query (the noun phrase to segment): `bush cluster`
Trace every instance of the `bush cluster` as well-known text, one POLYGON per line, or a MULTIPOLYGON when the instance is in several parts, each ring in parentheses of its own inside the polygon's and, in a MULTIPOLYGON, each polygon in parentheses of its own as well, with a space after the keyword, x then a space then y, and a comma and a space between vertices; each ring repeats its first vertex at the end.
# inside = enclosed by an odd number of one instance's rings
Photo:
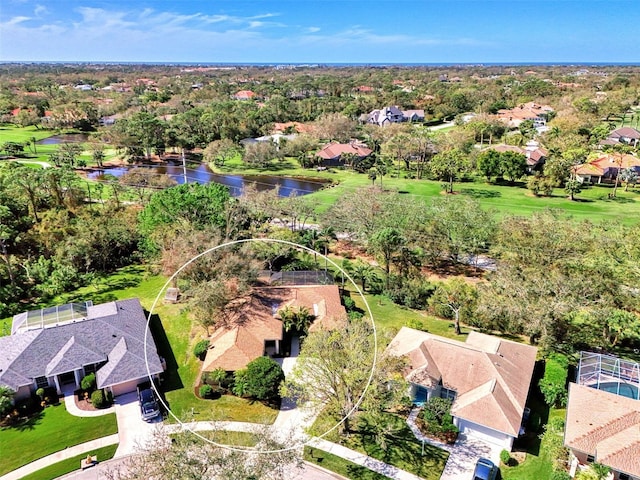
POLYGON ((394 303, 415 309, 424 309, 429 299, 433 294, 435 289, 434 285, 427 281, 419 279, 414 279, 407 282, 398 282, 394 285, 384 292, 394 303))
POLYGON ((568 373, 568 360, 566 356, 556 353, 552 353, 546 358, 545 365, 545 372, 543 377, 539 382, 540 389, 545 398, 545 402, 550 406, 562 406, 566 405, 567 395, 566 385, 568 373))
POLYGON ((94 407, 99 409, 104 408, 110 406, 113 400, 111 392, 100 389, 94 391, 91 395, 91 402, 94 407))
POLYGON ((453 423, 453 418, 450 413, 452 401, 437 397, 432 397, 425 405, 420 415, 419 419, 421 420, 420 425, 426 433, 444 441, 449 444, 453 444, 458 436, 459 430, 453 423))
POLYGON ((203 360, 210 345, 210 341, 207 339, 197 342, 196 344, 193 351, 194 355, 201 360, 203 360))
POLYGON ((88 392, 95 390, 96 386, 96 378, 95 373, 90 373, 82 378, 81 382, 81 386, 82 390, 84 390, 88 392))

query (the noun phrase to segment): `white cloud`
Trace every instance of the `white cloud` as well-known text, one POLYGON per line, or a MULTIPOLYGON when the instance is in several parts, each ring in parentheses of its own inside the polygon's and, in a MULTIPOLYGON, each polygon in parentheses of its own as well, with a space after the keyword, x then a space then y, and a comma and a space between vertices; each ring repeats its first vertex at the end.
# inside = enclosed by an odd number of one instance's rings
POLYGON ((16 16, 3 23, 0 23, 0 26, 4 28, 12 26, 18 25, 27 21, 31 20, 31 17, 21 16, 16 16))
POLYGON ((48 12, 48 10, 45 6, 37 4, 34 10, 35 17, 39 17, 48 12))

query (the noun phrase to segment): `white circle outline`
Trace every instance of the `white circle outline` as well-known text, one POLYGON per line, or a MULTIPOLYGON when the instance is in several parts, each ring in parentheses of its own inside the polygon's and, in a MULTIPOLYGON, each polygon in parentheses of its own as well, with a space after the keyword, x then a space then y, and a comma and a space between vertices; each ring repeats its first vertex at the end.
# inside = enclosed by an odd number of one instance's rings
POLYGON ((193 262, 213 251, 234 245, 253 242, 280 243, 318 255, 340 271, 349 280, 363 300, 370 318, 374 340, 374 352, 372 366, 366 385, 362 393, 350 411, 334 426, 319 436, 311 437, 308 441, 286 448, 270 450, 257 450, 253 448, 240 448, 219 444, 205 437, 189 427, 174 414, 165 402, 162 396, 158 395, 159 400, 169 414, 185 429, 199 438, 215 446, 238 452, 249 452, 263 454, 268 454, 284 452, 306 446, 318 438, 322 439, 331 433, 347 420, 360 406, 371 384, 375 371, 377 360, 377 352, 378 348, 376 327, 371 309, 362 291, 348 273, 327 256, 301 244, 284 240, 268 238, 251 238, 231 241, 210 248, 193 257, 180 267, 173 274, 165 283, 158 293, 148 314, 144 338, 144 354, 148 377, 154 389, 158 390, 151 373, 148 361, 147 346, 151 317, 162 294, 178 274, 193 262))

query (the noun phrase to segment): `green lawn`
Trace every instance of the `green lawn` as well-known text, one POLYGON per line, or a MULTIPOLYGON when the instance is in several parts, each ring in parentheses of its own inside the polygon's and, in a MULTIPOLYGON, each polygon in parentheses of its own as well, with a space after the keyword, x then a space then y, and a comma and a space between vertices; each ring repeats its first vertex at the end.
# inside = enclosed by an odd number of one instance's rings
MULTIPOLYGON (((551 197, 534 197, 522 182, 513 186, 488 184, 481 181, 454 184, 454 193, 473 197, 485 208, 493 210, 500 216, 509 214, 526 215, 549 208, 557 209, 576 219, 598 221, 605 219, 617 220, 623 223, 635 223, 640 213, 640 194, 636 191, 625 192, 623 188, 618 188, 617 199, 609 199, 608 195, 613 189, 609 186, 595 186, 587 188, 576 196, 576 201, 570 201, 562 189, 556 189, 551 197)), ((302 169, 294 159, 286 159, 264 168, 247 167, 238 157, 226 163, 224 167, 216 167, 215 170, 220 173, 279 175, 318 178, 332 181, 335 185, 312 194, 308 196, 319 214, 325 211, 346 193, 371 184, 367 176, 342 169, 334 169, 318 172, 314 169, 302 169)), ((382 184, 386 188, 398 191, 405 195, 425 199, 442 195, 441 181, 421 180, 401 178, 392 178, 388 175, 382 179, 382 184)), ((381 184, 379 178, 375 184, 381 184)))
MULTIPOLYGON (((72 458, 58 462, 26 476, 21 478, 24 480, 49 480, 70 473, 79 469, 81 460, 86 458, 88 454, 83 454, 72 458)), ((92 456, 96 456, 99 462, 107 461, 113 457, 119 444, 115 444, 110 446, 99 448, 90 452, 89 452, 92 456)))
POLYGON ((304 460, 308 462, 312 463, 350 479, 357 480, 384 480, 390 478, 367 468, 356 464, 337 456, 319 449, 306 446, 304 448, 304 460))
POLYGON ((55 131, 43 129, 42 128, 38 129, 34 126, 25 127, 21 127, 13 125, 6 125, 0 125, 0 145, 6 142, 17 142, 22 143, 31 141, 32 137, 36 137, 36 141, 55 135, 55 131))
MULTIPOLYGON (((205 438, 209 439, 218 444, 237 447, 254 447, 257 443, 259 439, 255 434, 247 432, 243 432, 224 430, 218 431, 202 431, 197 433, 205 438)), ((184 435, 182 434, 176 434, 179 435, 184 435)), ((184 433, 189 434, 191 433, 184 433)))
POLYGON ((41 414, 33 417, 25 423, 17 427, 0 429, 0 475, 4 474, 40 458, 72 446, 105 436, 117 433, 117 426, 115 413, 97 417, 76 417, 69 414, 63 404, 44 409, 41 414))
MULTIPOLYGON (((397 305, 384 295, 365 294, 365 298, 370 308, 373 315, 375 324, 379 334, 379 339, 383 337, 385 330, 395 333, 403 326, 416 326, 423 325, 420 329, 438 335, 464 341, 466 337, 465 328, 462 335, 456 335, 454 330, 452 321, 438 318, 427 314, 423 311, 414 310, 397 305)), ((366 312, 365 304, 361 296, 355 290, 349 293, 354 300, 358 308, 366 312)))
MULTIPOLYGON (((525 446, 527 448, 527 452, 525 460, 516 466, 511 467, 501 466, 502 479, 506 480, 533 480, 546 479, 550 478, 553 471, 552 459, 548 451, 545 447, 545 441, 540 442, 538 438, 532 437, 532 442, 525 446)), ((554 418, 565 418, 566 413, 566 409, 551 409, 548 413, 548 420, 554 418)), ((535 411, 532 410, 532 422, 536 421, 534 417, 535 411)), ((542 424, 538 432, 534 432, 538 434, 542 433, 542 424)), ((548 423, 544 420, 543 424, 548 423)))
MULTIPOLYGON (((385 437, 385 449, 375 439, 372 429, 366 425, 366 414, 360 414, 360 419, 352 419, 351 424, 352 432, 348 435, 339 435, 337 429, 325 436, 326 440, 334 442, 401 469, 415 474, 426 480, 438 480, 441 475, 449 455, 446 451, 428 444, 424 444, 424 455, 422 443, 416 439, 406 423, 406 417, 390 413, 383 413, 384 419, 390 427, 386 429, 389 433, 385 437)), ((310 429, 311 435, 319 435, 325 433, 336 424, 336 419, 332 418, 325 414, 320 414, 310 429)))

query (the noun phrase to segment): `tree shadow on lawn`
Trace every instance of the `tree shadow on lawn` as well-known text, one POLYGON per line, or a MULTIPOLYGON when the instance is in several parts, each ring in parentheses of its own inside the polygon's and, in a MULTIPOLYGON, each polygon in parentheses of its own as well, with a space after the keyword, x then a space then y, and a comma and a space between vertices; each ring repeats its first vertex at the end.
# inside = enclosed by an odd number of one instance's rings
POLYGON ((44 411, 40 411, 33 414, 16 424, 11 425, 3 426, 1 430, 15 430, 20 432, 33 430, 43 421, 44 411))
POLYGON ((418 475, 428 475, 436 467, 443 468, 449 453, 426 443, 424 447, 424 456, 422 452, 422 443, 418 440, 402 418, 389 413, 388 421, 394 423, 396 427, 387 433, 383 434, 385 447, 377 439, 376 431, 379 427, 373 422, 369 422, 363 416, 358 423, 357 431, 351 435, 360 436, 352 443, 359 443, 366 454, 371 457, 418 475))
POLYGON ((492 190, 482 189, 470 189, 464 188, 459 190, 460 194, 468 196, 472 198, 498 198, 502 196, 501 192, 496 191, 492 190))
MULTIPOLYGON (((179 365, 175 357, 168 338, 158 314, 153 314, 150 319, 150 323, 149 327, 159 355, 165 359, 166 365, 166 369, 163 374, 162 391, 168 391, 179 390, 185 387, 179 375, 178 369, 179 365)), ((145 315, 148 316, 149 312, 145 311, 145 315)))

